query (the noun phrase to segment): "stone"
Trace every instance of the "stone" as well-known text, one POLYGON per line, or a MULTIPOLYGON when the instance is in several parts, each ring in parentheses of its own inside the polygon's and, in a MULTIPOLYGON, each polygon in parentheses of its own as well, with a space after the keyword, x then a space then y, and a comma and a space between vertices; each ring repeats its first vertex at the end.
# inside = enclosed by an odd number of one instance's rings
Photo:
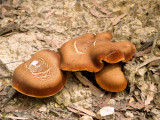
POLYGON ((126 117, 133 118, 134 117, 133 113, 132 113, 129 111, 128 110, 125 114, 126 117))
POLYGON ((108 107, 104 107, 98 111, 97 116, 99 119, 108 119, 110 117, 114 114, 114 107, 106 106, 108 107))
POLYGON ((92 120, 94 119, 90 116, 84 115, 86 116, 82 116, 79 120, 92 120))

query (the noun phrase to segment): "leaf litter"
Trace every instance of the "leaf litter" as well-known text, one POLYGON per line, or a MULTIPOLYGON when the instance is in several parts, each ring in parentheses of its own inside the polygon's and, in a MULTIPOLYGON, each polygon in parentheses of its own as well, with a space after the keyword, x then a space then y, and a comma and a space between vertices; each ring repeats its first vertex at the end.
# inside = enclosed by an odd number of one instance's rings
MULTIPOLYGON (((129 111, 137 119, 156 119, 160 116, 153 116, 151 110, 155 109, 159 110, 160 105, 157 101, 159 88, 157 87, 159 83, 154 80, 159 75, 158 64, 155 62, 160 60, 159 56, 155 56, 158 51, 159 47, 157 43, 159 40, 158 28, 156 23, 160 22, 158 18, 159 14, 159 9, 156 2, 151 2, 145 1, 141 2, 137 1, 114 1, 116 0, 108 1, 96 1, 92 0, 88 1, 78 1, 81 9, 78 13, 74 8, 75 2, 71 1, 63 2, 44 1, 34 2, 28 0, 26 5, 25 1, 14 0, 14 4, 6 3, 1 6, 2 10, 1 12, 0 27, 1 43, 4 43, 3 39, 7 37, 12 37, 12 40, 17 39, 11 36, 20 32, 27 34, 31 32, 39 37, 34 38, 34 42, 41 41, 43 46, 39 47, 32 45, 38 50, 44 48, 57 49, 66 41, 70 39, 86 33, 95 33, 108 31, 112 32, 115 38, 113 39, 122 40, 129 40, 135 43, 138 51, 133 59, 126 64, 124 68, 125 74, 129 84, 126 90, 120 93, 113 93, 105 92, 79 73, 75 73, 75 74, 79 80, 76 84, 83 84, 83 89, 87 89, 91 90, 93 103, 91 108, 83 108, 83 106, 75 107, 76 106, 71 107, 69 106, 65 108, 63 105, 57 105, 52 97, 39 100, 22 95, 13 91, 5 86, 11 85, 11 71, 4 75, 4 69, 0 67, 1 72, 0 73, 0 92, 1 96, 0 101, 0 105, 5 107, 1 110, 0 117, 9 119, 26 119, 25 114, 21 111, 29 110, 31 115, 31 119, 37 118, 38 119, 65 119, 63 118, 72 119, 77 119, 82 115, 89 115, 96 118, 96 114, 102 107, 111 106, 115 108, 115 117, 113 114, 112 118, 119 119, 133 119, 125 114, 129 111), (143 76, 138 75, 136 70, 137 70, 143 68, 148 68, 143 76), (19 7, 22 2, 26 10, 28 4, 30 7, 29 12, 19 7), (61 115, 62 111, 58 111, 58 107, 71 112, 63 112, 65 114, 61 115), (28 106, 23 106, 23 98, 28 102, 28 106), (44 111, 38 111, 44 104, 44 111), (56 115, 51 111, 53 108, 57 115, 56 115), (147 86, 149 87, 143 90, 143 86, 147 86), (39 36, 39 33, 43 33, 44 36, 39 36), (11 115, 1 116, 7 113, 11 115), (51 37, 53 34, 58 38, 51 37), (150 74, 150 79, 146 76, 150 74), (144 9, 142 13, 140 8, 144 9), (31 21, 33 18, 37 18, 35 20, 31 21), (114 104, 110 102, 114 100, 114 104), (72 114, 72 112, 77 114, 78 115, 72 114), (119 28, 119 23, 121 24, 119 28), (136 69, 134 72, 133 69, 136 69), (148 12, 144 13, 144 11, 148 12), (70 115, 66 115, 70 113, 70 115)), ((8 46, 5 52, 7 56, 10 50, 14 56, 14 51, 8 46)), ((7 63, 12 63, 12 61, 6 61, 5 63, 2 56, 3 64, 7 63)), ((0 45, 0 54, 3 48, 0 45)))

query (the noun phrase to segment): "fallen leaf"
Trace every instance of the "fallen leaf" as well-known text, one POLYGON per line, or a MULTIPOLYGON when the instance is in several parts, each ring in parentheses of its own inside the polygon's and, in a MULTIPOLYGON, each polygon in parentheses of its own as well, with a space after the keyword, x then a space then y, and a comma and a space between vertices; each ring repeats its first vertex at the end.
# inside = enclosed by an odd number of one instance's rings
POLYGON ((80 72, 74 72, 74 73, 78 79, 78 80, 82 82, 82 84, 85 84, 83 85, 88 86, 93 95, 97 96, 95 97, 100 97, 101 94, 103 94, 103 92, 93 85, 92 82, 89 81, 86 77, 82 76, 80 72))
POLYGON ((99 105, 99 107, 103 107, 107 105, 110 99, 111 99, 112 93, 108 93, 106 96, 106 98, 103 102, 103 103, 99 105))
POLYGON ((88 115, 84 113, 70 107, 67 107, 68 110, 74 113, 82 115, 88 115))
POLYGON ((7 92, 3 91, 1 93, 0 91, 0 96, 8 95, 7 94, 7 92))
POLYGON ((147 68, 149 68, 153 66, 159 66, 160 64, 160 59, 158 60, 157 60, 150 62, 147 66, 147 68))
POLYGON ((155 87, 153 82, 151 85, 150 83, 150 91, 148 95, 147 94, 147 99, 145 101, 145 105, 149 105, 152 100, 153 100, 154 96, 154 91, 155 87))
POLYGON ((142 51, 140 51, 134 54, 136 55, 133 56, 137 57, 140 57, 144 55, 145 54, 150 52, 152 48, 152 46, 151 46, 146 49, 142 51))
POLYGON ((106 10, 104 9, 106 8, 104 8, 98 4, 93 0, 90 1, 93 3, 94 7, 95 6, 102 12, 110 16, 112 14, 110 13, 106 10))
POLYGON ((19 120, 28 120, 30 118, 23 117, 19 117, 9 116, 5 116, 5 118, 7 118, 19 120))
POLYGON ((98 18, 104 18, 109 16, 106 15, 99 15, 97 12, 96 13, 94 9, 90 8, 90 13, 94 16, 98 18))
POLYGON ((145 61, 136 68, 136 71, 139 71, 137 70, 144 66, 148 64, 153 61, 158 60, 160 59, 160 57, 154 57, 150 58, 145 61))
POLYGON ((120 21, 120 20, 126 16, 128 14, 123 14, 121 15, 116 18, 114 18, 113 22, 112 20, 112 25, 117 25, 120 21))
POLYGON ((77 112, 75 111, 82 113, 82 114, 85 113, 83 114, 88 115, 92 117, 96 118, 96 114, 93 112, 89 110, 85 109, 81 107, 66 107, 68 108, 71 110, 72 109, 72 111, 77 112), (74 110, 73 111, 73 109, 74 109, 74 110), (71 109, 70 109, 70 108, 71 108, 71 109))
POLYGON ((133 103, 129 103, 128 105, 136 109, 140 109, 139 110, 145 107, 145 105, 138 102, 131 102, 133 103))
POLYGON ((56 11, 53 9, 52 9, 46 14, 45 19, 46 19, 52 14, 56 11))

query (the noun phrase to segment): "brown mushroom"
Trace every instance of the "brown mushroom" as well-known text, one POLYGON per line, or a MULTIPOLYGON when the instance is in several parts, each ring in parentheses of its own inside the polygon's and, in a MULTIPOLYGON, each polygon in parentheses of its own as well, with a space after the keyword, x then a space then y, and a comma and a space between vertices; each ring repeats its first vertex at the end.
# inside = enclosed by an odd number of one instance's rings
MULTIPOLYGON (((95 76, 96 80, 100 87, 108 91, 113 92, 119 92, 125 89, 127 85, 127 82, 122 71, 121 72, 121 67, 120 63, 117 63, 113 64, 105 64, 103 68, 97 73, 95 73, 95 76)), ((135 48, 134 44, 130 43, 132 42, 126 41, 122 41, 120 42, 116 42, 115 41, 114 46, 122 52, 124 56, 123 62, 125 62, 131 59, 135 53, 136 52, 136 48, 135 48)), ((103 56, 101 56, 101 58, 97 59, 100 60, 102 59, 107 62, 111 63, 113 63, 111 62, 115 60, 110 60, 103 58, 103 56)), ((117 56, 115 56, 111 56, 113 57, 109 57, 115 59, 113 58, 117 56)), ((106 43, 102 43, 108 45, 108 43, 104 42, 106 43)), ((97 53, 97 56, 99 56, 99 53, 97 53)), ((100 50, 99 51, 100 53, 100 50)))
POLYGON ((98 83, 100 87, 108 91, 113 92, 119 92, 125 89, 127 85, 127 82, 122 71, 121 72, 121 67, 120 63, 116 63, 114 64, 106 64, 99 72, 95 73, 96 82, 98 83))
POLYGON ((124 59, 124 56, 122 52, 113 45, 115 44, 109 41, 113 38, 112 37, 111 33, 105 32, 107 33, 102 33, 98 34, 95 36, 92 34, 86 34, 78 38, 74 39, 71 40, 64 44, 60 49, 60 54, 62 58, 62 59, 60 67, 62 70, 71 71, 81 71, 85 70, 91 72, 98 72, 103 67, 103 63, 102 60, 106 60, 108 62, 115 63, 120 61, 124 59), (107 43, 107 49, 105 45, 105 44, 107 43))
POLYGON ((15 70, 13 74, 12 86, 18 91, 26 95, 34 97, 48 97, 55 94, 61 90, 64 86, 66 82, 66 74, 61 71, 59 67, 60 65, 60 58, 59 54, 49 50, 42 50, 33 55, 29 60, 18 66, 15 70))
POLYGON ((91 51, 90 49, 90 54, 94 60, 96 60, 97 63, 103 60, 104 61, 108 62, 109 63, 116 63, 120 61, 126 62, 126 61, 130 60, 135 53, 136 52, 136 48, 135 48, 134 44, 128 41, 124 41, 116 42, 104 41, 105 40, 101 41, 97 41, 95 45, 90 47, 91 51))

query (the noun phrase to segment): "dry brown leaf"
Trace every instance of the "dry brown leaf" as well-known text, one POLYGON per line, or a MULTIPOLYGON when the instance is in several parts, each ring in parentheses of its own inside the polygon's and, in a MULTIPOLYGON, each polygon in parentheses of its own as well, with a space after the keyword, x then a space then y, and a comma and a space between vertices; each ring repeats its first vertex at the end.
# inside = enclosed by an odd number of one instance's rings
POLYGON ((106 98, 101 105, 98 106, 100 107, 105 107, 108 103, 111 98, 112 94, 113 93, 108 93, 106 96, 106 98))
POLYGON ((84 113, 70 107, 67 107, 68 110, 74 113, 82 115, 88 115, 84 113))
POLYGON ((81 107, 78 107, 73 109, 77 109, 79 111, 83 112, 88 115, 94 117, 96 117, 96 114, 93 112, 89 110, 85 109, 81 107))
POLYGON ((151 46, 146 49, 142 51, 137 52, 134 56, 137 57, 143 56, 145 54, 150 52, 152 48, 152 46, 151 46))
POLYGON ((120 20, 126 16, 128 14, 123 14, 117 17, 112 21, 112 25, 117 25, 120 21, 120 20))
POLYGON ((110 15, 110 12, 109 14, 107 10, 104 9, 106 8, 104 8, 98 4, 93 0, 90 1, 93 3, 94 7, 95 6, 102 12, 108 15, 110 15))
POLYGON ((98 18, 104 18, 109 16, 106 15, 99 15, 97 12, 96 13, 94 9, 90 8, 90 13, 94 16, 98 18))
POLYGON ((82 84, 85 84, 83 85, 88 86, 93 95, 97 96, 95 97, 100 97, 101 94, 103 94, 103 92, 93 85, 86 77, 82 76, 80 72, 74 72, 74 73, 79 80, 80 82, 81 80, 82 84))
POLYGON ((137 67, 136 71, 139 71, 137 70, 144 66, 148 64, 153 61, 158 60, 160 59, 160 57, 154 57, 150 58, 145 61, 137 67))
POLYGON ((155 87, 153 82, 151 85, 150 83, 150 91, 148 95, 147 94, 147 99, 145 101, 145 105, 149 105, 152 100, 153 100, 154 96, 154 91, 155 87))
POLYGON ((133 103, 129 103, 128 105, 136 109, 141 109, 145 107, 145 105, 138 102, 131 102, 133 103))
POLYGON ((0 96, 8 95, 7 94, 7 92, 3 91, 1 93, 0 91, 0 96))
POLYGON ((10 116, 6 116, 4 117, 10 119, 23 120, 28 120, 29 118, 24 117, 20 117, 10 116))
POLYGON ((55 11, 56 10, 52 9, 45 15, 45 19, 47 19, 50 15, 54 13, 55 11))
POLYGON ((160 59, 158 60, 157 60, 150 62, 147 66, 147 68, 149 68, 156 65, 159 66, 160 64, 160 59))
POLYGON ((92 117, 96 118, 96 114, 93 112, 89 110, 82 108, 82 107, 67 107, 67 110, 69 108, 70 112, 72 109, 72 113, 73 111, 79 113, 79 114, 83 113, 82 114, 88 115, 92 117), (77 111, 78 111, 79 112, 77 112, 77 111))

